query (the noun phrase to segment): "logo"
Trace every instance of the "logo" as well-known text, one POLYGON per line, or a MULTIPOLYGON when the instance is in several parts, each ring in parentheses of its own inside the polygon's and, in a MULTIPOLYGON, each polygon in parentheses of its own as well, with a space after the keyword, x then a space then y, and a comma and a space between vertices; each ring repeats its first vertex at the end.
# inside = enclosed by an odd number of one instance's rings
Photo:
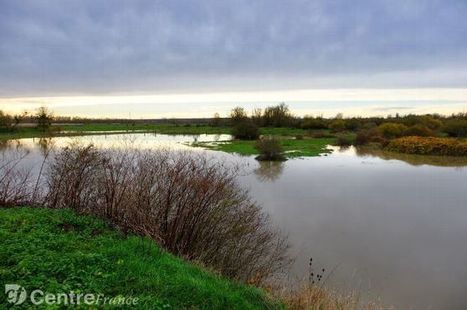
POLYGON ((5 294, 7 294, 7 301, 12 304, 15 305, 20 305, 25 302, 25 301, 27 297, 27 293, 25 289, 19 285, 15 284, 6 284, 5 287, 5 294))
MULTIPOLYGON (((29 302, 35 305, 52 305, 56 306, 69 305, 99 305, 122 306, 136 306, 140 298, 129 296, 124 296, 120 295, 112 297, 97 293, 75 293, 74 291, 64 292, 57 292, 53 293, 44 291, 40 289, 30 290, 28 303, 29 302)), ((8 302, 13 305, 22 305, 28 298, 28 294, 25 288, 17 284, 5 284, 5 292, 8 302)))

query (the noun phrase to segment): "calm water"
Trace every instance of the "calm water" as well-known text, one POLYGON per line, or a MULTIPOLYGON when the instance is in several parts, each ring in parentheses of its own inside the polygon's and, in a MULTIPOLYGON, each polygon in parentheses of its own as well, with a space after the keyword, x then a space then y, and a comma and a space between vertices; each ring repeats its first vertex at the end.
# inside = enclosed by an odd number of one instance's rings
MULTIPOLYGON (((329 278, 325 284, 344 292, 357 289, 365 299, 380 297, 384 303, 403 309, 467 309, 467 205, 467 158, 452 159, 376 153, 350 148, 342 151, 336 149, 331 155, 311 158, 290 160, 283 163, 260 163, 252 158, 211 152, 217 158, 244 163, 245 171, 240 178, 243 186, 249 188, 254 199, 268 211, 284 232, 288 233, 296 260, 292 274, 294 278, 306 278, 308 271, 308 261, 311 256, 319 269, 326 268, 329 278)), ((145 148, 169 147, 175 149, 192 149, 182 144, 197 141, 209 141, 229 139, 227 135, 174 136, 142 134, 125 135, 107 135, 80 137, 80 142, 91 142, 102 147, 123 147, 130 144, 145 148)), ((45 144, 36 139, 24 139, 5 146, 7 153, 19 146, 31 150, 31 155, 27 163, 32 164, 40 159, 41 149, 45 144)), ((56 146, 63 146, 78 138, 55 138, 48 142, 56 146)))

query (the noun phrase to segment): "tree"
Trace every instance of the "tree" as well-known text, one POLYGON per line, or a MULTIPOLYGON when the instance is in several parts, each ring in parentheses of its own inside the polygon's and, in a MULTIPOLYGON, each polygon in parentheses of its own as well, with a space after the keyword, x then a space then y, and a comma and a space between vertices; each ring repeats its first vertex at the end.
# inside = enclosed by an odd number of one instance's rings
POLYGON ((262 109, 260 108, 255 108, 252 112, 252 113, 251 117, 254 123, 258 126, 262 126, 263 124, 263 118, 262 109))
POLYGON ((232 124, 233 125, 238 124, 248 118, 247 114, 244 108, 239 106, 238 106, 233 109, 232 110, 230 116, 232 124))
POLYGON ((281 104, 274 106, 266 108, 264 112, 263 119, 265 126, 280 127, 290 126, 292 120, 292 116, 288 107, 285 103, 281 103, 281 104))
POLYGON ((40 107, 37 112, 36 116, 37 122, 37 128, 42 131, 44 132, 49 130, 51 125, 52 119, 52 115, 46 107, 40 107))
POLYGON ((213 117, 211 123, 212 126, 215 127, 219 127, 221 123, 221 121, 219 113, 216 112, 213 117))
POLYGON ((9 130, 12 126, 13 121, 11 116, 7 114, 0 110, 0 130, 9 130))

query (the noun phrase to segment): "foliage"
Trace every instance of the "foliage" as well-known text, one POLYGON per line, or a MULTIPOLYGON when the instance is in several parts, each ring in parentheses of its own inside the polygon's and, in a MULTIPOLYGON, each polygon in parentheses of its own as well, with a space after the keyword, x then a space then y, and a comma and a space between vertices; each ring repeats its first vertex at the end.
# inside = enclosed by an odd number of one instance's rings
POLYGON ((46 107, 40 107, 37 112, 36 117, 37 123, 37 127, 40 131, 44 132, 49 130, 51 126, 52 120, 52 115, 46 107))
POLYGON ((358 132, 357 133, 355 141, 356 146, 357 145, 364 145, 370 143, 378 143, 383 145, 387 144, 387 141, 382 135, 378 128, 373 128, 371 129, 363 129, 358 132))
POLYGON ((245 121, 248 117, 246 112, 244 108, 239 106, 234 108, 233 108, 230 115, 232 125, 234 126, 240 123, 245 121))
POLYGON ((287 261, 286 253, 287 242, 272 225, 268 217, 251 200, 247 192, 241 189, 236 180, 236 171, 219 163, 212 162, 206 157, 182 153, 130 151, 114 152, 99 151, 91 146, 73 146, 64 149, 54 157, 47 174, 48 192, 43 202, 52 208, 71 208, 81 213, 100 216, 108 220, 115 225, 139 235, 149 236, 170 252, 202 263, 218 271, 226 277, 246 282, 254 277, 259 281, 265 279, 285 266, 287 261))
POLYGON ((234 125, 232 130, 232 134, 236 139, 245 140, 254 140, 258 138, 259 136, 259 128, 254 122, 249 119, 245 119, 245 120, 239 122, 234 125))
POLYGON ((391 141, 386 148, 387 150, 413 154, 430 155, 467 156, 467 141, 450 138, 428 137, 415 137, 404 137, 397 139, 391 141))
POLYGON ((283 148, 279 140, 273 137, 265 137, 256 141, 255 147, 258 151, 260 155, 255 158, 259 160, 282 161, 286 159, 283 153, 283 148))
POLYGON ((389 123, 384 123, 378 126, 378 129, 381 134, 384 138, 391 139, 399 137, 401 137, 407 128, 405 125, 397 123, 393 123, 387 122, 389 123))
POLYGON ((263 125, 273 127, 286 127, 291 125, 293 118, 290 111, 288 107, 284 102, 280 104, 275 106, 267 107, 264 112, 263 117, 263 125))
MULTIPOLYGON (((78 215, 69 209, 57 210, 21 207, 23 208, 0 209, 0 235, 2 239, 0 250, 0 286, 9 283, 17 283, 26 288, 27 292, 37 289, 53 293, 67 293, 71 291, 86 293, 103 294, 107 297, 121 296, 138 298, 137 309, 273 309, 282 307, 258 289, 231 282, 192 264, 186 262, 162 250, 151 240, 133 235, 126 235, 111 228, 107 223, 94 217, 78 215)), ((0 296, 0 308, 7 309, 11 307, 6 301, 3 292, 0 296)), ((23 305, 24 309, 32 305, 28 303, 23 305)))
POLYGON ((329 124, 329 128, 333 131, 336 132, 340 132, 345 130, 346 128, 346 121, 342 119, 335 119, 329 124))
POLYGON ((1 110, 0 111, 0 131, 7 131, 11 129, 13 123, 13 119, 10 115, 6 114, 1 110))
POLYGON ((461 119, 451 119, 447 121, 446 121, 443 127, 442 126, 442 131, 446 133, 451 137, 467 137, 467 120, 461 119))
POLYGON ((427 127, 421 124, 416 124, 406 129, 403 133, 404 136, 423 136, 421 137, 433 136, 433 132, 427 127))
POLYGON ((337 142, 336 140, 337 145, 342 146, 350 146, 354 144, 355 144, 356 136, 353 134, 338 134, 337 136, 336 134, 337 142))
POLYGON ((302 121, 301 126, 301 128, 306 129, 327 129, 327 125, 325 120, 321 117, 316 117, 316 118, 309 116, 305 116, 302 121))

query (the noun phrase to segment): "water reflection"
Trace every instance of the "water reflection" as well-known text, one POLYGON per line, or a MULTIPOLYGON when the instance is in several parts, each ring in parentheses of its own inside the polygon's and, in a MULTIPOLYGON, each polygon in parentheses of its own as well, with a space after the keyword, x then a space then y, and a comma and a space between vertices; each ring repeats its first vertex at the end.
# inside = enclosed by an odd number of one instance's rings
POLYGON ((363 157, 376 157, 380 158, 384 160, 397 160, 402 161, 414 166, 428 165, 432 166, 449 167, 462 167, 467 166, 467 157, 443 156, 416 155, 412 154, 408 154, 393 152, 388 152, 383 150, 371 148, 366 148, 356 148, 355 151, 356 155, 363 157))
POLYGON ((254 172, 260 181, 267 181, 272 182, 278 179, 282 173, 284 169, 285 163, 281 161, 259 161, 259 166, 254 171, 254 172))
MULTIPOLYGON (((253 157, 229 155, 218 152, 209 152, 213 159, 228 163, 236 162, 242 163, 247 171, 240 177, 241 184, 250 190, 251 195, 271 216, 284 232, 288 234, 298 258, 293 273, 300 278, 305 277, 310 256, 329 271, 338 265, 327 283, 345 292, 360 287, 361 296, 382 297, 384 302, 402 309, 467 309, 467 264, 467 248, 465 244, 467 237, 467 169, 463 168, 467 163, 467 158, 422 156, 372 151, 350 147, 346 149, 333 148, 334 152, 327 156, 288 160, 287 162, 257 162, 253 157)), ((201 151, 184 145, 196 141, 205 142, 231 139, 229 135, 174 136, 158 134, 93 135, 77 138, 63 137, 50 140, 24 139, 0 144, 7 152, 18 148, 31 149, 35 156, 29 163, 40 167, 40 159, 51 146, 62 147, 74 141, 92 143, 101 148, 121 148, 130 143, 144 149, 168 148, 201 151)))

